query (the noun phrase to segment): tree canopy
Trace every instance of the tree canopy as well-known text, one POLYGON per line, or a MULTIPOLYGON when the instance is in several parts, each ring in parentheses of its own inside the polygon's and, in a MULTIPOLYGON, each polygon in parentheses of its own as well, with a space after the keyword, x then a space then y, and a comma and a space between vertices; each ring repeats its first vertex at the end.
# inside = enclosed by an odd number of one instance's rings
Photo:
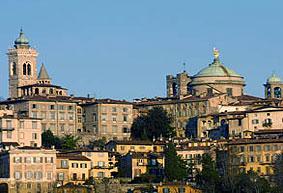
POLYGON ((149 111, 147 115, 142 115, 136 118, 133 123, 131 128, 132 134, 132 138, 134 139, 147 140, 151 140, 155 137, 160 137, 161 135, 164 137, 171 137, 175 136, 175 132, 173 127, 171 126, 172 120, 172 119, 163 108, 159 107, 155 107, 149 111))
POLYGON ((79 138, 71 135, 66 135, 61 138, 58 137, 53 135, 52 131, 48 130, 47 130, 42 133, 42 146, 49 148, 50 148, 53 146, 55 146, 56 149, 71 150, 72 150, 76 149, 79 138))
POLYGON ((182 160, 180 156, 178 156, 174 145, 175 144, 169 143, 165 151, 165 175, 167 180, 170 181, 175 181, 173 180, 181 181, 186 180, 184 179, 188 176, 185 162, 182 160))

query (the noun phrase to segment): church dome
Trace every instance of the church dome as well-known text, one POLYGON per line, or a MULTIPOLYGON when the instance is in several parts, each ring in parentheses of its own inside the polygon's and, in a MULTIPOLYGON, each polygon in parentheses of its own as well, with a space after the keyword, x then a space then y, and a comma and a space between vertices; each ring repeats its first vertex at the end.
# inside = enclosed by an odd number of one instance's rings
POLYGON ((25 36, 22 30, 22 28, 19 35, 19 37, 15 40, 14 44, 15 42, 15 45, 28 45, 29 43, 29 41, 25 36))
POLYGON ((234 71, 228 68, 221 63, 219 59, 219 52, 216 50, 214 50, 214 59, 213 63, 199 71, 194 77, 240 77, 242 76, 238 74, 234 71))
POLYGON ((281 81, 281 80, 278 76, 273 73, 267 80, 267 83, 280 83, 281 81))

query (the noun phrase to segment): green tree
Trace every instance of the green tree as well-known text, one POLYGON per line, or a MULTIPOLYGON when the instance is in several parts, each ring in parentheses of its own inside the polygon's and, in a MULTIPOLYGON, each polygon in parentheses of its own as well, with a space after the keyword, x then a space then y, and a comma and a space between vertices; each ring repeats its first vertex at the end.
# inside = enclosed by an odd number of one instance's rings
POLYGON ((132 138, 134 139, 147 140, 151 140, 155 137, 158 137, 162 135, 164 137, 171 137, 175 136, 175 132, 173 127, 171 126, 172 120, 172 119, 163 108, 159 107, 155 107, 149 111, 147 115, 142 115, 135 119, 132 125, 131 132, 132 130, 132 138))
POLYGON ((274 177, 276 184, 279 187, 277 188, 282 190, 283 188, 283 154, 279 154, 277 158, 274 165, 274 177))
POLYGON ((66 135, 61 139, 62 141, 62 149, 65 150, 72 150, 76 149, 77 145, 78 140, 79 142, 79 138, 72 135, 66 135))
POLYGON ((204 154, 201 160, 202 164, 202 171, 199 172, 196 177, 196 181, 198 186, 203 189, 205 193, 213 193, 217 192, 217 188, 219 184, 220 178, 216 169, 216 167, 215 162, 214 162, 209 154, 204 154))
POLYGON ((180 181, 184 180, 188 176, 185 162, 182 160, 180 156, 178 156, 175 148, 174 144, 170 143, 166 148, 165 153, 165 175, 167 180, 169 181, 173 181, 175 180, 180 181))
POLYGON ((49 148, 52 148, 50 147, 55 146, 56 149, 60 149, 61 147, 61 142, 60 138, 59 138, 56 136, 54 136, 51 130, 47 130, 43 132, 41 136, 42 138, 42 146, 49 148))

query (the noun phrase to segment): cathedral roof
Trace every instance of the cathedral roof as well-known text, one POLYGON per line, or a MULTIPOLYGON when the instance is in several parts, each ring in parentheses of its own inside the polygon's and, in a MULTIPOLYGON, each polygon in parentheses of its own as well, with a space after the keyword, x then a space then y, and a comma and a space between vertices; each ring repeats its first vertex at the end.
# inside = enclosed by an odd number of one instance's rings
POLYGON ((45 64, 42 64, 40 70, 38 77, 39 80, 49 80, 50 78, 44 65, 45 64))
POLYGON ((214 49, 214 59, 213 63, 199 71, 194 77, 230 77, 240 77, 242 76, 238 74, 234 71, 228 68, 221 63, 219 59, 219 54, 218 50, 214 49))
POLYGON ((267 80, 267 83, 280 83, 281 81, 280 77, 279 77, 273 73, 267 80))
POLYGON ((24 34, 22 28, 20 31, 19 37, 15 40, 14 44, 15 42, 15 45, 28 45, 29 43, 29 41, 24 34))

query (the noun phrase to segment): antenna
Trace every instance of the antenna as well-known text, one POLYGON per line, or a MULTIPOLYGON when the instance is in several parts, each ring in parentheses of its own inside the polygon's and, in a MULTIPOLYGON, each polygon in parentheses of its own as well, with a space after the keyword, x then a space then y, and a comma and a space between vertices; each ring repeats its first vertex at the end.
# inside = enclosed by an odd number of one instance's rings
POLYGON ((182 65, 183 65, 183 72, 186 72, 186 63, 184 61, 182 65))

